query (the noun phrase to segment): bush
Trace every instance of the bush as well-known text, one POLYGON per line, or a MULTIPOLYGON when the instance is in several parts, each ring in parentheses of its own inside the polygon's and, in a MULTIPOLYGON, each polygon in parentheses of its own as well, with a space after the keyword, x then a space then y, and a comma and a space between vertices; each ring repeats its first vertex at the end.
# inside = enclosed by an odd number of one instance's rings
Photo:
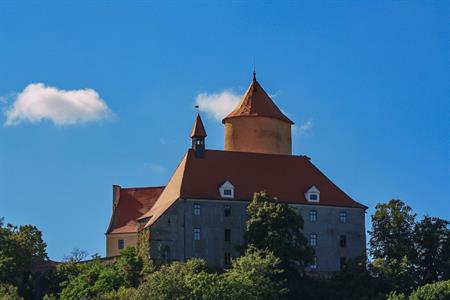
POLYGON ((140 285, 137 291, 135 299, 145 299, 166 300, 186 298, 190 291, 186 283, 186 279, 206 270, 206 264, 203 260, 197 259, 189 259, 186 263, 178 262, 174 262, 168 265, 163 265, 161 269, 149 275, 144 283, 140 285))
POLYGON ((20 300, 22 299, 19 295, 17 287, 7 284, 0 283, 0 300, 20 300))
POLYGON ((434 283, 423 285, 425 286, 420 287, 410 295, 409 300, 435 300, 450 299, 450 280, 445 281, 439 281, 434 283))
POLYGON ((134 288, 128 288, 122 287, 118 289, 119 290, 109 292, 100 297, 103 300, 127 300, 134 299, 136 295, 136 289, 134 288))

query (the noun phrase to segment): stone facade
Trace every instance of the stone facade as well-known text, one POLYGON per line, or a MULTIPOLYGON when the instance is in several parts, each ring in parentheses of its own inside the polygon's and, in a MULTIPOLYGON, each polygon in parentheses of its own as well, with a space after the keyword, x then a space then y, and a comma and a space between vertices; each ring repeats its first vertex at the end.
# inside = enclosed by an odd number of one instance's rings
MULTIPOLYGON (((209 264, 220 267, 225 267, 228 253, 231 257, 237 257, 239 253, 239 246, 243 246, 245 225, 247 219, 246 208, 248 202, 235 200, 226 201, 222 200, 208 200, 180 199, 150 228, 151 256, 155 258, 164 258, 174 260, 185 260, 191 257, 197 257, 205 259, 209 264), (200 229, 199 241, 195 239, 194 233, 195 229, 200 229), (231 209, 228 216, 224 210, 229 207, 231 209), (199 214, 194 210, 200 208, 199 214), (224 233, 228 228, 229 234, 224 233)), ((364 209, 321 206, 317 205, 292 205, 297 209, 304 219, 304 234, 309 240, 311 234, 317 234, 317 244, 315 248, 317 258, 315 270, 322 272, 331 272, 340 270, 341 259, 360 255, 365 253, 365 240, 364 209), (311 210, 317 211, 315 221, 311 221, 309 214, 311 210), (340 240, 341 236, 345 236, 345 245, 341 248, 340 240), (342 212, 346 214, 345 223, 340 218, 342 212)))

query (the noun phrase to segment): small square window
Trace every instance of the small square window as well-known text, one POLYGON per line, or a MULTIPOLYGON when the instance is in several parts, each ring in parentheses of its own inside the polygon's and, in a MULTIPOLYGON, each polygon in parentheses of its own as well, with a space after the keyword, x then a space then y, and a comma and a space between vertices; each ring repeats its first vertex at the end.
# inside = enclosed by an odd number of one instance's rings
POLYGON ((346 235, 340 235, 340 247, 342 248, 346 248, 346 235))
POLYGON ((225 217, 229 217, 231 214, 231 205, 226 204, 225 206, 224 204, 224 215, 225 217))
POLYGON ((228 242, 231 241, 231 230, 229 229, 225 229, 224 240, 228 242))
POLYGON ((227 252, 225 252, 224 255, 224 266, 228 267, 231 266, 231 254, 227 252))
POLYGON ((340 211, 339 217, 340 223, 347 223, 347 212, 343 211, 341 213, 340 211))
POLYGON ((194 240, 198 241, 199 240, 201 239, 201 232, 200 228, 194 228, 193 230, 193 234, 194 240))
POLYGON ((317 220, 317 211, 315 210, 311 210, 309 213, 309 218, 310 222, 316 222, 317 220))
POLYGON ((125 244, 123 239, 119 239, 118 242, 118 249, 124 249, 125 244))
POLYGON ((199 216, 201 213, 201 208, 200 204, 194 204, 193 209, 193 214, 197 216, 199 216))
POLYGON ((316 194, 309 194, 309 200, 312 201, 317 201, 318 199, 318 195, 316 194))
POLYGON ((317 242, 318 236, 317 234, 310 234, 310 246, 317 246, 317 242))
POLYGON ((229 196, 233 195, 232 194, 232 190, 230 189, 224 189, 224 195, 229 196))

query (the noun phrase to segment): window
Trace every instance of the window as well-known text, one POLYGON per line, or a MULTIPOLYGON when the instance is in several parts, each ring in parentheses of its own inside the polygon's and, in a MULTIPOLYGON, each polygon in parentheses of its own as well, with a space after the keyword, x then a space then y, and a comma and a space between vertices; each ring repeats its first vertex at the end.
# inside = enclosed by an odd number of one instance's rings
POLYGON ((225 229, 225 231, 224 240, 228 242, 231 240, 231 230, 229 229, 225 229))
POLYGON ((201 232, 200 228, 194 228, 193 230, 194 240, 198 240, 196 241, 200 240, 201 236, 201 232))
POLYGON ((340 257, 340 269, 341 271, 344 267, 346 263, 346 257, 340 257))
POLYGON ((194 204, 193 209, 193 214, 197 216, 199 216, 201 213, 201 209, 200 204, 194 204))
POLYGON ((225 252, 224 255, 224 266, 231 266, 231 254, 227 252, 225 252))
POLYGON ((315 210, 311 210, 309 213, 309 218, 310 222, 316 222, 317 220, 317 211, 315 210))
POLYGON ((309 200, 312 201, 317 201, 318 199, 318 194, 309 194, 309 200))
POLYGON ((124 249, 124 244, 125 246, 124 241, 123 239, 119 239, 118 242, 118 249, 124 249))
POLYGON ((316 246, 317 244, 317 236, 318 238, 317 234, 310 234, 310 246, 316 246))
POLYGON ((231 214, 231 205, 226 204, 225 206, 224 204, 224 215, 225 217, 229 217, 231 214))
POLYGON ((220 195, 223 198, 234 198, 234 186, 228 181, 227 181, 221 185, 219 189, 220 195))
POLYGON ((307 190, 305 194, 305 198, 306 198, 308 202, 320 202, 320 192, 317 187, 313 186, 307 190))
POLYGON ((339 244, 340 242, 340 247, 342 248, 346 248, 346 235, 340 235, 340 240, 339 244))
POLYGON ((317 269, 317 256, 314 256, 313 261, 313 262, 310 266, 311 269, 317 269))
POLYGON ((346 211, 342 211, 341 213, 340 211, 339 218, 340 222, 343 223, 347 223, 347 213, 346 211))

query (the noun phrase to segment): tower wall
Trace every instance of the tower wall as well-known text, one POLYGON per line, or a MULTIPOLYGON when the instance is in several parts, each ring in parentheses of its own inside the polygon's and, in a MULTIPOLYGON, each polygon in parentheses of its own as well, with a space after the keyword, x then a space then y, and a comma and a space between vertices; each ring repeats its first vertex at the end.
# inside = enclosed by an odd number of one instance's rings
POLYGON ((225 121, 225 150, 228 151, 253 152, 275 154, 292 154, 291 137, 291 124, 274 118, 260 117, 238 117, 234 118, 230 118, 225 121))

